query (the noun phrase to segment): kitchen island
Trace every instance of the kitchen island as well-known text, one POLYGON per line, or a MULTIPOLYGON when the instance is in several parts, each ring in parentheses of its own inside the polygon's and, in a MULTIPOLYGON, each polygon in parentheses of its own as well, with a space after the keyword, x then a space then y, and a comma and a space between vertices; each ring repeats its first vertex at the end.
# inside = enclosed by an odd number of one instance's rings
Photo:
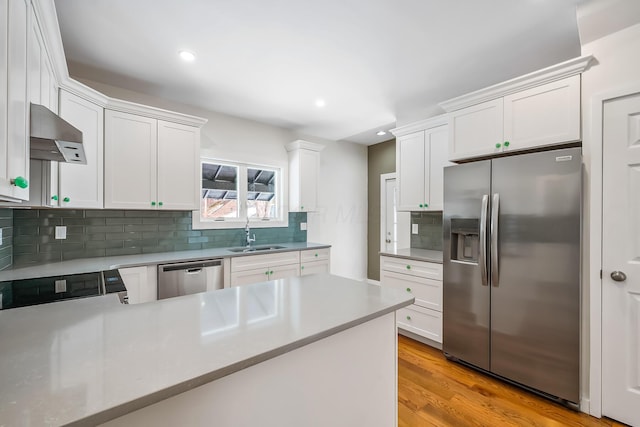
POLYGON ((0 313, 0 425, 108 425, 325 426, 385 426, 396 425, 396 341, 395 311, 412 303, 414 298, 401 292, 330 275, 312 275, 232 288, 136 305, 120 305, 116 297, 110 295, 8 310, 0 313))

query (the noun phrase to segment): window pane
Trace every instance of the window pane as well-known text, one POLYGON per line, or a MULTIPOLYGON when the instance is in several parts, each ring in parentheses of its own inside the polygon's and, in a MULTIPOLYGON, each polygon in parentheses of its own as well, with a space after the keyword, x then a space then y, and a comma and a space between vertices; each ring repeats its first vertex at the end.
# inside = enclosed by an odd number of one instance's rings
POLYGON ((202 180, 201 219, 230 218, 238 218, 238 168, 235 166, 202 162, 202 180))
POLYGON ((277 173, 273 170, 253 168, 247 168, 247 210, 249 218, 267 218, 269 219, 278 217, 277 206, 277 196, 276 191, 277 177, 277 173))

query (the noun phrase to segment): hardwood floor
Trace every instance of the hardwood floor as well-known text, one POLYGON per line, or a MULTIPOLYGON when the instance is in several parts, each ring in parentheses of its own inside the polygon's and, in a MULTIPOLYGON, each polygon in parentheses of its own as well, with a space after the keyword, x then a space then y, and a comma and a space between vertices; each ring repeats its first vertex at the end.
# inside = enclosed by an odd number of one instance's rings
POLYGON ((445 426, 461 427, 466 426, 586 426, 623 426, 625 425, 608 419, 597 419, 586 414, 574 411, 506 383, 453 362, 446 360, 441 351, 400 335, 398 341, 398 427, 445 426))

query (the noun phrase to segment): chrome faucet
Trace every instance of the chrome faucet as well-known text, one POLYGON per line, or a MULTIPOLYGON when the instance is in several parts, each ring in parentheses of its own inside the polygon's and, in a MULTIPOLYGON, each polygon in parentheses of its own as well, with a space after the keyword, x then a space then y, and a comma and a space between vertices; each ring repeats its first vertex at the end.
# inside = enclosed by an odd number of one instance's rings
POLYGON ((255 234, 254 232, 253 237, 254 238, 251 238, 250 233, 249 221, 249 217, 247 217, 247 221, 245 226, 246 240, 246 248, 248 249, 251 247, 251 243, 256 241, 255 234))

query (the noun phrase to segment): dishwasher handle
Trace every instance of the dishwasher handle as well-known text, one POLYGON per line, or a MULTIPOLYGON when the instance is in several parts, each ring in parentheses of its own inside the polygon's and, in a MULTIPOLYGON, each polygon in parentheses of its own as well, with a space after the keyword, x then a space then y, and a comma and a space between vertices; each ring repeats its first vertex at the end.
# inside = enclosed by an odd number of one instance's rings
POLYGON ((179 263, 169 264, 160 265, 159 267, 161 272, 165 272, 181 270, 187 270, 187 274, 188 273, 194 270, 201 270, 202 268, 209 267, 222 266, 222 259, 215 259, 211 260, 206 260, 190 262, 179 263))

